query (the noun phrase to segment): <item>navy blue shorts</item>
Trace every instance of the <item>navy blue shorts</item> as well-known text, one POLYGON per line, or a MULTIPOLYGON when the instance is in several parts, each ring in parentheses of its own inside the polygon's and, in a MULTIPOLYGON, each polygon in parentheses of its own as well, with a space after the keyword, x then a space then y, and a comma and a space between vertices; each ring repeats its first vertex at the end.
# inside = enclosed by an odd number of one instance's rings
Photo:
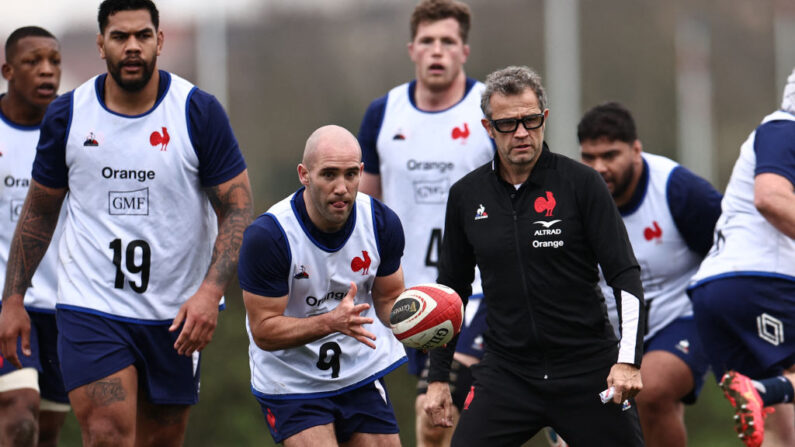
POLYGON ((179 355, 173 346, 180 331, 168 332, 169 324, 149 324, 121 321, 85 312, 58 309, 57 320, 60 336, 58 342, 58 354, 62 361, 62 369, 65 387, 69 391, 101 379, 132 365, 137 369, 139 387, 146 391, 151 403, 163 405, 192 405, 198 403, 199 379, 199 354, 195 353, 192 357, 179 355))
POLYGON ((644 354, 656 350, 672 353, 682 360, 689 368, 693 377, 695 387, 681 400, 687 404, 695 403, 703 385, 705 376, 709 368, 709 362, 698 334, 696 324, 693 317, 681 317, 660 330, 650 339, 644 343, 644 354))
MULTIPOLYGON (((32 355, 29 357, 21 354, 21 338, 17 344, 18 355, 23 367, 35 368, 38 372, 38 379, 41 397, 48 400, 59 403, 69 403, 68 396, 63 383, 57 351, 57 340, 58 332, 54 313, 36 311, 28 309, 31 324, 30 341, 32 355)), ((15 366, 9 362, 4 361, 0 372, 1 376, 17 370, 15 366)))
POLYGON ((383 378, 360 387, 331 397, 302 399, 271 399, 255 395, 267 422, 273 441, 278 443, 309 428, 333 423, 337 442, 342 443, 349 441, 354 433, 395 434, 399 432, 398 426, 391 403, 383 383, 383 378))
POLYGON ((750 377, 758 379, 780 375, 784 370, 795 364, 795 282, 772 277, 726 277, 700 284, 689 291, 693 304, 697 327, 717 380, 730 368, 750 377))

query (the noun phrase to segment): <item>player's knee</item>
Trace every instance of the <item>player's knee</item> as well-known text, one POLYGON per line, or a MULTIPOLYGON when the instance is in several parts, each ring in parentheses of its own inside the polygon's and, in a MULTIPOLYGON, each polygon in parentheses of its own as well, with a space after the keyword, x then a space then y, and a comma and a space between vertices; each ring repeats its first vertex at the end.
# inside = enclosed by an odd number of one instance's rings
POLYGON ((421 394, 416 397, 415 404, 415 416, 417 427, 418 432, 423 429, 426 425, 432 425, 430 418, 427 414, 424 407, 425 406, 426 396, 425 394, 421 394))
POLYGON ((38 405, 38 394, 32 391, 29 393, 17 393, 0 400, 0 407, 2 411, 0 415, 0 427, 2 427, 2 434, 0 438, 0 444, 14 446, 34 446, 36 441, 36 435, 38 431, 37 411, 38 405))
POLYGON ((123 445, 127 444, 123 435, 117 431, 109 430, 96 429, 92 430, 84 431, 83 435, 85 440, 84 445, 92 447, 109 447, 123 445))
POLYGON ((111 419, 103 418, 93 418, 86 423, 81 425, 83 426, 82 432, 84 440, 84 445, 95 447, 108 447, 129 444, 127 441, 133 437, 133 432, 132 427, 117 423, 111 419))
POLYGON ((422 428, 418 434, 419 440, 418 444, 420 444, 426 447, 443 446, 443 442, 445 439, 446 431, 452 429, 443 427, 439 427, 428 424, 423 424, 422 428))
POLYGON ((417 396, 415 403, 415 407, 417 423, 417 445, 424 447, 442 446, 445 440, 446 428, 434 426, 430 418, 424 410, 425 396, 426 395, 422 394, 417 396))
POLYGON ((679 400, 663 387, 653 386, 644 386, 643 390, 636 396, 636 403, 641 414, 670 412, 675 407, 679 404, 679 400))
POLYGON ((32 447, 36 445, 36 437, 38 430, 38 425, 33 415, 27 415, 11 418, 5 428, 8 445, 15 447, 32 447))

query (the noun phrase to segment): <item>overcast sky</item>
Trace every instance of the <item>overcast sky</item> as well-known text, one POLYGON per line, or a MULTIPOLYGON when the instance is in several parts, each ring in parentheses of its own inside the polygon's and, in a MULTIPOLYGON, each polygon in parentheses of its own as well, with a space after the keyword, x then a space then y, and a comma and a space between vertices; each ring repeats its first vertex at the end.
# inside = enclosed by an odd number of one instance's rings
MULTIPOLYGON (((271 8, 320 9, 326 12, 345 11, 344 5, 355 3, 355 0, 155 0, 161 15, 161 22, 188 21, 204 16, 219 17, 219 9, 224 8, 231 19, 237 21, 256 20, 261 18, 264 10, 271 8)), ((0 20, 0 35, 2 39, 19 26, 36 25, 44 27, 57 35, 71 27, 78 26, 95 27, 97 8, 102 0, 8 0, 3 2, 2 20, 0 20)), ((390 0, 378 0, 385 2, 390 0)))
MULTIPOLYGON (((362 3, 362 0, 154 0, 161 14, 161 27, 169 36, 174 27, 183 28, 193 22, 200 20, 205 23, 227 16, 229 26, 240 25, 263 20, 268 17, 269 11, 279 9, 302 10, 326 15, 345 14, 350 8, 362 3)), ((23 26, 34 25, 43 27, 59 38, 69 31, 90 32, 92 37, 97 32, 96 15, 101 0, 2 0, 4 4, 0 22, 0 63, 4 58, 3 43, 13 30, 23 26)), ((62 77, 62 90, 74 87, 81 79, 72 79, 69 70, 64 70, 62 77)), ((0 77, 0 92, 6 91, 5 81, 0 77)), ((381 2, 386 3, 394 0, 365 0, 370 3, 381 2)))
MULTIPOLYGON (((19 0, 7 2, 3 8, 3 18, 0 22, 0 35, 5 36, 18 27, 33 24, 45 27, 57 35, 71 27, 77 26, 96 27, 96 16, 99 0, 19 0)), ((156 3, 164 20, 193 20, 198 14, 217 14, 218 9, 225 6, 230 16, 243 17, 249 15, 254 10, 259 10, 265 2, 256 0, 161 0, 156 3)))

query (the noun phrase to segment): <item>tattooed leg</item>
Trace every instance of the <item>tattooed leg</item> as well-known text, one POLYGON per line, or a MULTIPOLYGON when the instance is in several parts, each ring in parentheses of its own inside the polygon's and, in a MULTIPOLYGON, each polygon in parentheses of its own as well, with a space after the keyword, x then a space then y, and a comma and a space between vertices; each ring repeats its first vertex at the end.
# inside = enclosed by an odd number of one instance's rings
POLYGON ((105 407, 117 402, 123 402, 126 398, 126 392, 121 384, 121 380, 118 376, 99 380, 86 386, 86 393, 94 406, 101 407, 105 407))
POLYGON ((104 378, 72 390, 69 394, 71 404, 80 425, 84 446, 96 447, 101 446, 117 446, 130 447, 134 446, 138 390, 136 369, 131 365, 104 378))

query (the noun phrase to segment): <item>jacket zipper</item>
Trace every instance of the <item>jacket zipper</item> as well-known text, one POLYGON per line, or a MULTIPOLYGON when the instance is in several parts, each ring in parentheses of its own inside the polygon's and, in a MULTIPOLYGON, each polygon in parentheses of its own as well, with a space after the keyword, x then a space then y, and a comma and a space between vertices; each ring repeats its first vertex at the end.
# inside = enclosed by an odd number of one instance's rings
POLYGON ((538 334, 537 327, 535 322, 533 305, 531 300, 521 253, 521 247, 520 243, 517 212, 514 206, 514 202, 511 198, 512 213, 514 230, 515 245, 517 252, 518 264, 521 271, 520 275, 524 292, 525 299, 530 311, 530 317, 533 336, 540 347, 542 354, 544 379, 548 379, 548 360, 546 350, 545 350, 538 334))

